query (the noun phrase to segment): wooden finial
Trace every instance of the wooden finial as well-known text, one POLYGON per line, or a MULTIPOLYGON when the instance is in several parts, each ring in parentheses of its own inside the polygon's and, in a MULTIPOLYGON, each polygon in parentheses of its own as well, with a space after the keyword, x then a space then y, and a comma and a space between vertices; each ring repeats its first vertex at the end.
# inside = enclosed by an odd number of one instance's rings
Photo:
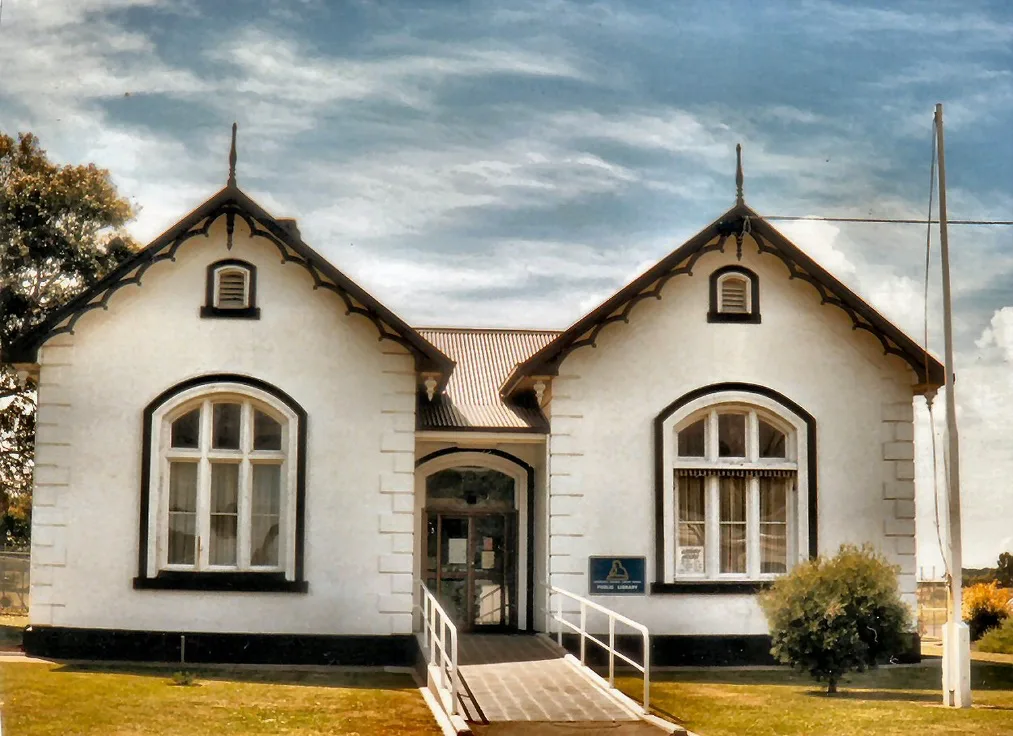
POLYGON ((741 144, 736 144, 736 151, 737 160, 736 173, 736 204, 740 205, 744 204, 744 198, 743 189, 744 179, 742 165, 742 156, 741 154, 742 148, 741 144))
POLYGON ((228 186, 236 187, 236 171, 237 151, 236 147, 237 131, 237 123, 233 122, 231 144, 229 159, 229 169, 228 186))

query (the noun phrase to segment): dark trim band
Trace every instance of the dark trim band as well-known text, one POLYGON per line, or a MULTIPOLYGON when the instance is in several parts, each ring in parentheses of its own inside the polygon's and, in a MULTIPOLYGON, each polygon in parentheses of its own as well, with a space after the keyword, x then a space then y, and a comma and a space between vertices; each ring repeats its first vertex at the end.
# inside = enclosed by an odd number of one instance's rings
POLYGON ((757 324, 761 323, 760 306, 759 280, 754 271, 742 266, 730 265, 715 270, 710 276, 709 296, 709 311, 707 317, 708 323, 742 323, 757 324), (718 283, 721 277, 729 273, 736 273, 742 275, 749 281, 751 293, 750 298, 750 310, 746 313, 734 313, 720 312, 718 304, 718 283))
MULTIPOLYGON (((147 576, 147 556, 149 529, 148 520, 150 504, 150 467, 152 448, 152 416, 157 409, 179 393, 199 386, 220 383, 234 383, 258 389, 272 395, 291 409, 298 419, 296 471, 295 548, 295 580, 286 582, 303 589, 294 592, 306 592, 307 584, 304 577, 306 469, 307 435, 307 413, 297 401, 284 391, 260 379, 238 374, 221 373, 198 376, 181 382, 161 393, 145 407, 142 417, 142 454, 138 557, 138 574, 133 583, 134 589, 167 588, 197 590, 239 590, 234 587, 185 587, 179 580, 190 578, 190 586, 208 585, 198 581, 208 575, 220 576, 218 573, 174 573, 167 576, 164 571, 153 579, 147 576), (170 586, 169 581, 176 583, 170 586)), ((230 573, 225 573, 221 585, 226 585, 230 573)), ((262 573, 246 573, 258 576, 262 573)))
POLYGON ((444 456, 463 453, 484 454, 492 455, 509 461, 524 469, 527 476, 527 560, 526 570, 528 582, 525 605, 526 611, 527 631, 534 631, 534 604, 533 591, 535 586, 534 581, 534 525, 535 481, 534 468, 516 456, 501 450, 490 448, 471 448, 449 447, 430 453, 416 461, 415 467, 419 468, 423 464, 444 456))
POLYGON ((815 418, 798 404, 774 389, 754 384, 735 382, 727 382, 708 385, 686 393, 663 409, 654 420, 655 490, 655 584, 669 585, 665 583, 664 522, 664 500, 665 474, 670 471, 665 467, 664 454, 664 423, 671 415, 690 402, 707 395, 724 392, 739 392, 752 393, 775 401, 801 418, 806 424, 808 492, 808 534, 810 559, 818 556, 818 524, 817 433, 815 418))
POLYGON ((24 630, 23 641, 26 654, 47 658, 161 662, 172 663, 177 669, 181 663, 298 664, 412 667, 418 653, 418 643, 414 635, 346 635, 260 634, 77 628, 33 625, 24 630))

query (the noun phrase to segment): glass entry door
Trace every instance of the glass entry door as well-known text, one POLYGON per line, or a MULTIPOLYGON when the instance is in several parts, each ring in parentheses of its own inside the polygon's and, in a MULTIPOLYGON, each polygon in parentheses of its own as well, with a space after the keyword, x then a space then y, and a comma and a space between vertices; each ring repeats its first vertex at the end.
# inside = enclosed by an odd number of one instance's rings
POLYGON ((514 512, 485 512, 467 513, 431 510, 426 512, 427 530, 426 580, 428 585, 461 630, 468 631, 502 628, 516 628, 516 585, 515 542, 516 524, 514 512))

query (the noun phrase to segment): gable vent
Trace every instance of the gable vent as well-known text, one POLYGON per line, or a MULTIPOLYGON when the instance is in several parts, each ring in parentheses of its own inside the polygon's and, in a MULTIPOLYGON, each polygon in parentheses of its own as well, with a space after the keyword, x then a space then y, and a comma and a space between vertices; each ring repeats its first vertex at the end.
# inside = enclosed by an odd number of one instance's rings
POLYGON ((747 294, 748 282, 744 278, 732 277, 724 279, 721 283, 721 307, 720 311, 726 313, 748 313, 747 294))
POLYGON ((247 307, 246 294, 246 273, 239 270, 226 270, 219 273, 218 281, 217 306, 223 309, 240 309, 247 307))

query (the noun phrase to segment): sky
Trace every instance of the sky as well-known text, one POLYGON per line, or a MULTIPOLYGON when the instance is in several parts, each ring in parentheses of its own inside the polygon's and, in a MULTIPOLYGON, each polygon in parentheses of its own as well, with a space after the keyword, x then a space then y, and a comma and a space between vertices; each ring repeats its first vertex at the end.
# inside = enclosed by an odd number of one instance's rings
MULTIPOLYGON (((762 214, 925 218, 928 208, 933 105, 944 103, 949 215, 955 219, 1013 220, 1013 6, 1004 0, 896 0, 888 4, 850 0, 649 2, 290 0, 4 0, 0 25, 0 131, 33 131, 58 162, 100 164, 140 211, 130 231, 145 243, 225 184, 230 125, 239 122, 239 185, 276 216, 297 218, 305 241, 414 325, 564 327, 714 219, 734 202, 734 145, 743 144, 747 203, 762 214)), ((1013 227, 954 227, 950 231, 966 565, 990 565, 1013 541, 1013 227)), ((792 240, 920 342, 924 331, 925 227, 798 222, 777 224, 792 240)), ((928 574, 942 569, 934 523, 930 425, 921 401, 916 403, 919 562, 928 574)), ((929 277, 929 348, 942 356, 938 258, 929 277)))

